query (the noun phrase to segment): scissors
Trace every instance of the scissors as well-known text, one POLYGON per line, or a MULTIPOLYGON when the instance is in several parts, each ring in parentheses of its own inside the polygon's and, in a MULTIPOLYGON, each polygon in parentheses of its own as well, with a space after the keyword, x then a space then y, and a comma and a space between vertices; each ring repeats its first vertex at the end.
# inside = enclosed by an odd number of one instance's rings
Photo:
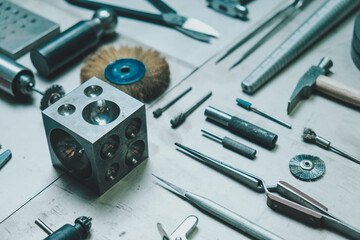
POLYGON ((274 210, 299 220, 311 226, 319 228, 321 227, 331 229, 353 239, 360 239, 360 230, 342 221, 330 214, 325 206, 298 189, 283 181, 279 181, 276 186, 267 186, 264 180, 254 175, 221 162, 205 155, 181 144, 175 142, 175 145, 181 149, 180 151, 189 156, 217 170, 252 189, 260 193, 265 193, 267 205, 274 210))
POLYGON ((177 12, 169 6, 160 0, 147 0, 162 13, 160 14, 156 14, 134 10, 130 9, 94 1, 86 0, 66 0, 68 3, 79 6, 85 8, 96 10, 100 8, 109 8, 113 10, 117 15, 124 17, 135 19, 165 26, 173 28, 184 34, 200 41, 206 42, 210 42, 211 37, 215 38, 219 38, 219 33, 214 29, 210 26, 194 18, 188 18, 177 14, 177 12))

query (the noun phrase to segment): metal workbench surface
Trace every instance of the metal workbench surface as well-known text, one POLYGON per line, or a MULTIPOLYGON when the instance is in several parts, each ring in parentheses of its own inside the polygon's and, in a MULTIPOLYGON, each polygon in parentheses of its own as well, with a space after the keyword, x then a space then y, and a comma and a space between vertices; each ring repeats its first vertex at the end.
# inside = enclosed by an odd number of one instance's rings
MULTIPOLYGON (((33 104, 20 104, 4 93, 0 92, 0 144, 12 149, 13 157, 0 171, 0 239, 43 239, 47 235, 33 223, 36 218, 40 218, 52 228, 56 229, 82 215, 91 216, 94 222, 89 239, 161 239, 155 223, 159 222, 172 231, 189 215, 196 215, 199 219, 198 227, 190 239, 248 239, 245 235, 209 216, 180 198, 158 186, 151 174, 155 174, 188 190, 210 198, 252 221, 286 239, 343 239, 341 235, 325 229, 316 229, 280 214, 267 207, 264 195, 252 191, 229 178, 175 150, 174 141, 185 144, 233 166, 260 176, 269 184, 284 180, 326 205, 335 216, 360 229, 360 166, 334 153, 303 142, 301 136, 304 127, 310 127, 339 147, 356 156, 360 156, 360 114, 358 110, 317 94, 304 101, 294 114, 287 116, 286 109, 288 100, 299 79, 312 65, 316 65, 323 56, 329 56, 335 63, 330 76, 360 90, 360 72, 351 61, 350 50, 355 13, 348 18, 256 93, 252 95, 243 94, 240 83, 260 62, 326 0, 315 0, 257 51, 232 71, 227 70, 249 45, 239 49, 219 64, 215 64, 216 60, 262 18, 274 10, 282 1, 255 0, 249 6, 249 21, 243 21, 220 14, 208 8, 205 0, 197 1, 186 0, 178 1, 165 1, 184 16, 192 16, 210 25, 219 31, 221 38, 212 40, 210 44, 199 42, 172 29, 134 20, 118 17, 117 39, 107 45, 140 45, 160 51, 170 64, 171 83, 167 92, 151 104, 146 105, 149 152, 149 158, 99 198, 85 186, 52 166, 39 106, 40 96, 34 96, 33 104), (276 149, 268 150, 236 136, 225 130, 205 121, 204 110, 207 105, 215 107, 263 127, 279 135, 276 149), (305 153, 319 156, 326 163, 326 174, 316 182, 303 182, 293 177, 288 169, 289 160, 296 155, 305 153), (253 161, 225 149, 218 144, 202 136, 200 128, 206 128, 222 135, 230 136, 258 150, 257 156, 253 161), (256 106, 292 124, 294 129, 289 130, 260 116, 240 108, 235 102, 236 97, 247 99, 256 106), (176 114, 187 109, 203 95, 212 90, 214 95, 197 110, 176 130, 172 129, 169 122, 176 114), (152 111, 168 102, 189 86, 193 87, 192 92, 157 119, 153 118, 152 111)), ((63 1, 27 0, 12 0, 16 3, 59 24, 63 31, 80 20, 91 18, 92 11, 72 6, 63 1)), ((50 81, 36 75, 38 89, 44 89, 52 83, 62 84, 68 93, 80 84, 80 73, 81 63, 79 62, 50 81)), ((156 9, 144 0, 109 1, 124 6, 156 13, 156 9)), ((37 73, 27 54, 19 59, 20 63, 37 73)))

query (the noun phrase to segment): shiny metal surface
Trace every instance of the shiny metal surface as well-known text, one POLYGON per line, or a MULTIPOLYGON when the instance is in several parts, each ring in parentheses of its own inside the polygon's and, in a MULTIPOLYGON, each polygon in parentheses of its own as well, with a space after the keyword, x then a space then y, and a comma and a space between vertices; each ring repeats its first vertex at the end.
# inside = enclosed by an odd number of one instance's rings
MULTIPOLYGON (((0 192, 6 195, 0 199, 0 235, 3 240, 22 239, 43 239, 47 235, 33 223, 34 219, 41 218, 53 229, 72 221, 80 215, 92 215, 94 223, 90 239, 108 240, 159 239, 156 222, 161 222, 169 229, 175 229, 185 216, 196 215, 199 219, 199 226, 191 236, 193 240, 224 239, 249 239, 237 231, 219 223, 179 198, 158 187, 153 181, 152 172, 157 174, 210 198, 222 205, 289 240, 308 239, 339 240, 344 238, 335 232, 313 228, 272 211, 264 203, 264 196, 252 191, 196 161, 190 159, 174 149, 173 142, 183 142, 230 165, 261 176, 266 182, 273 183, 283 180, 300 189, 329 207, 334 215, 357 228, 360 228, 360 207, 355 204, 360 197, 360 177, 358 165, 319 147, 301 142, 301 136, 304 126, 313 128, 322 133, 326 133, 326 138, 336 140, 336 146, 360 157, 359 112, 352 108, 320 97, 312 97, 291 116, 286 115, 287 101, 298 80, 311 65, 326 54, 334 61, 333 77, 355 87, 359 84, 359 71, 353 64, 349 54, 355 14, 345 20, 339 28, 321 40, 308 52, 296 60, 272 82, 250 97, 242 92, 240 83, 259 63, 263 57, 267 55, 319 7, 326 0, 316 0, 273 38, 231 72, 227 70, 241 53, 241 49, 235 52, 227 59, 216 65, 215 60, 233 45, 263 17, 271 12, 273 4, 279 5, 280 1, 257 0, 248 5, 250 21, 244 22, 228 17, 206 8, 206 1, 165 1, 186 16, 192 16, 209 24, 219 31, 221 38, 212 40, 211 44, 199 42, 170 29, 121 17, 116 30, 119 36, 107 45, 141 45, 154 48, 166 56, 171 72, 170 88, 161 98, 146 106, 149 143, 149 159, 119 182, 109 191, 99 198, 77 181, 55 169, 51 164, 44 130, 39 109, 40 95, 34 94, 33 104, 21 104, 14 101, 5 93, 0 93, 0 142, 12 150, 13 157, 0 172, 0 192), (204 111, 207 105, 202 105, 178 130, 170 129, 169 122, 171 118, 186 107, 197 101, 206 91, 213 91, 213 95, 208 104, 260 125, 279 134, 278 146, 271 151, 259 148, 255 161, 242 160, 237 154, 223 149, 221 145, 213 143, 202 136, 199 129, 204 128, 215 131, 213 124, 205 121, 204 111), (300 153, 319 155, 327 165, 327 174, 317 182, 309 183, 296 180, 288 170, 288 159, 300 153), (244 98, 293 125, 291 132, 255 114, 244 112, 233 102, 236 97, 244 98), (190 86, 194 89, 181 100, 170 108, 158 119, 153 118, 152 111, 165 105, 190 86)), ((60 24, 62 29, 66 29, 82 19, 89 19, 93 13, 88 10, 75 8, 64 1, 12 0, 17 3, 60 24)), ((67 93, 79 86, 80 62, 52 79, 54 83, 63 85, 67 93)), ((123 6, 132 6, 136 9, 158 13, 150 4, 143 0, 105 0, 123 6)), ((50 85, 49 81, 38 76, 27 54, 17 62, 35 72, 38 89, 45 89, 50 85)), ((229 136, 230 132, 216 127, 216 134, 229 136)), ((247 145, 256 148, 255 144, 244 140, 247 145)), ((235 140, 244 141, 235 135, 231 135, 235 140)))
POLYGON ((242 90, 248 93, 252 94, 261 87, 280 71, 307 49, 318 39, 329 31, 333 27, 352 12, 360 7, 360 1, 356 0, 329 0, 322 6, 307 20, 278 47, 247 77, 242 82, 242 90))

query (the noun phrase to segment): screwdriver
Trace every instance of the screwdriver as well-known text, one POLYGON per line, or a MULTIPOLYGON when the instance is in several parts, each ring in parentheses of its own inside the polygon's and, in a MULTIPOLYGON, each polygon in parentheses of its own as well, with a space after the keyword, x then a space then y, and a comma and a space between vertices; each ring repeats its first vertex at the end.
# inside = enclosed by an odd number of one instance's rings
POLYGON ((160 117, 164 111, 165 111, 169 108, 179 100, 190 91, 192 90, 192 87, 190 87, 182 93, 170 102, 163 107, 162 108, 158 108, 154 111, 153 112, 153 116, 156 118, 160 117))
POLYGON ((257 152, 256 150, 237 141, 225 136, 226 137, 222 137, 211 132, 205 129, 201 129, 201 131, 208 135, 203 135, 211 139, 214 139, 219 140, 223 147, 229 149, 238 153, 242 155, 251 159, 255 158, 255 156, 257 152))
POLYGON ((188 116, 194 111, 203 103, 209 98, 211 97, 212 93, 213 92, 209 92, 207 95, 200 100, 192 107, 184 113, 181 113, 172 120, 170 122, 172 126, 172 128, 176 128, 183 123, 188 116))
POLYGON ((239 106, 243 107, 244 109, 252 111, 260 115, 277 123, 281 125, 290 129, 292 128, 292 125, 285 122, 281 120, 275 118, 264 112, 259 110, 256 108, 252 107, 252 105, 251 103, 246 101, 239 98, 236 99, 236 100, 239 106))

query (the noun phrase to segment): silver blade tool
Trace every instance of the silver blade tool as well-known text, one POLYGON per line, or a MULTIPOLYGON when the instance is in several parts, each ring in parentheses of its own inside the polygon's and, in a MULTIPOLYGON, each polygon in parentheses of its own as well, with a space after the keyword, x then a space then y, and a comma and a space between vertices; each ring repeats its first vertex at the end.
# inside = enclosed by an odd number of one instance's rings
POLYGON ((251 73, 243 80, 241 85, 244 92, 252 94, 267 82, 301 54, 320 38, 325 35, 328 31, 360 6, 360 1, 356 0, 328 0, 317 10, 275 50, 251 73))
POLYGON ((170 191, 185 198, 192 204, 196 206, 200 209, 210 214, 241 231, 251 236, 256 239, 263 240, 271 240, 269 239, 277 240, 284 239, 277 235, 265 229, 253 222, 220 205, 213 201, 209 199, 199 195, 192 193, 173 184, 153 174, 157 179, 172 189, 166 188, 170 191))

